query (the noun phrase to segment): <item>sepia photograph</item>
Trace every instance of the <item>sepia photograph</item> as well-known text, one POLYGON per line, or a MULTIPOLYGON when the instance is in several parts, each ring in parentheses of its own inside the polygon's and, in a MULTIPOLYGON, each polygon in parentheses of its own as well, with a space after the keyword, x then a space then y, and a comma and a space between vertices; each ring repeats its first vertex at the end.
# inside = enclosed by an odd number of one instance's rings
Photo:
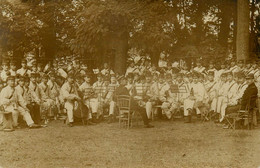
POLYGON ((260 168, 260 0, 0 0, 0 168, 260 168))

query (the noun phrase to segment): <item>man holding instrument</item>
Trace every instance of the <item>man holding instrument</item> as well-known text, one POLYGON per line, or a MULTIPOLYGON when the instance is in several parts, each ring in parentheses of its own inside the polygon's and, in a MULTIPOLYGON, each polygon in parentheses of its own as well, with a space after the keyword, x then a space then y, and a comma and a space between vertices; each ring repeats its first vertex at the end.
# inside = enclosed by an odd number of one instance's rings
MULTIPOLYGON (((7 79, 8 85, 4 88, 3 89, 0 94, 1 100, 0 104, 3 106, 5 111, 7 112, 11 112, 12 114, 13 122, 13 126, 16 127, 18 126, 18 118, 19 114, 23 116, 24 119, 29 127, 30 128, 38 128, 41 126, 34 124, 34 123, 30 115, 29 110, 28 108, 27 110, 26 104, 22 96, 22 94, 17 87, 16 89, 15 86, 15 77, 11 76, 10 75, 7 79)), ((19 87, 23 88, 23 80, 20 80, 19 85, 19 87)))
POLYGON ((77 91, 74 85, 74 79, 73 75, 75 74, 70 73, 72 74, 68 74, 67 80, 63 85, 61 88, 61 91, 62 97, 64 100, 64 107, 67 113, 67 118, 68 124, 71 128, 73 125, 74 120, 73 116, 74 108, 74 104, 75 100, 80 100, 80 98, 77 94, 77 91))

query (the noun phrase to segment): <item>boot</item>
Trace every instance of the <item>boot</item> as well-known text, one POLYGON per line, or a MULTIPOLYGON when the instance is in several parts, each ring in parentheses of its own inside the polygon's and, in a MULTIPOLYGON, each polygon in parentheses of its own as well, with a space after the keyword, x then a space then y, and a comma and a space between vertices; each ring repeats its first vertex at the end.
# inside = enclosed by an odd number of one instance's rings
POLYGON ((113 115, 111 115, 113 114, 109 115, 108 121, 108 125, 109 124, 113 122, 113 115))
POLYGON ((191 121, 191 115, 187 116, 184 116, 184 121, 185 119, 184 123, 190 123, 191 121))
POLYGON ((97 123, 98 122, 97 119, 97 114, 96 113, 92 113, 92 121, 93 123, 97 123))

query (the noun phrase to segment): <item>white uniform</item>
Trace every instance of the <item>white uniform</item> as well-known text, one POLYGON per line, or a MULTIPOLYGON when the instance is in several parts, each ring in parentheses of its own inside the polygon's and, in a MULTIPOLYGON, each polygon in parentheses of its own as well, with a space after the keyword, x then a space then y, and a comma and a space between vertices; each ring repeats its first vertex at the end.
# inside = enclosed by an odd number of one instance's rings
POLYGON ((17 70, 17 74, 22 75, 20 76, 30 75, 31 73, 31 71, 29 69, 25 68, 21 67, 23 68, 21 68, 17 70))
POLYGON ((188 109, 192 109, 194 108, 196 109, 196 113, 199 114, 200 114, 200 111, 198 107, 198 104, 204 102, 206 95, 206 91, 204 85, 202 83, 198 82, 197 84, 193 83, 191 86, 191 90, 193 90, 193 94, 195 95, 192 96, 193 95, 189 95, 191 96, 194 98, 188 97, 188 98, 184 100, 184 116, 188 116, 189 114, 189 113, 188 109))
POLYGON ((83 82, 81 86, 80 85, 79 89, 84 95, 84 104, 92 111, 89 114, 89 119, 91 119, 93 113, 97 113, 98 111, 98 98, 93 96, 94 95, 90 96, 94 92, 92 87, 89 83, 83 82))
POLYGON ((2 80, 2 81, 6 82, 8 75, 8 71, 4 71, 4 69, 0 74, 0 76, 2 80))
POLYGON ((74 120, 73 115, 74 105, 74 101, 77 96, 76 95, 76 91, 74 86, 69 84, 67 81, 66 84, 65 82, 61 88, 61 94, 63 99, 65 103, 64 104, 64 108, 65 108, 67 113, 68 119, 69 122, 73 122, 74 120))
POLYGON ((13 121, 13 125, 16 126, 18 125, 18 120, 19 114, 21 114, 29 127, 31 125, 34 123, 27 108, 26 109, 26 104, 23 99, 21 94, 19 94, 19 91, 14 88, 13 88, 9 86, 5 86, 7 87, 3 88, 0 94, 1 99, 0 104, 1 105, 3 105, 5 111, 11 112, 12 113, 13 121))
POLYGON ((55 104, 55 101, 50 98, 50 89, 48 85, 43 82, 39 84, 39 88, 41 101, 42 102, 41 105, 41 110, 42 114, 50 116, 54 116, 53 115, 51 110, 55 104))

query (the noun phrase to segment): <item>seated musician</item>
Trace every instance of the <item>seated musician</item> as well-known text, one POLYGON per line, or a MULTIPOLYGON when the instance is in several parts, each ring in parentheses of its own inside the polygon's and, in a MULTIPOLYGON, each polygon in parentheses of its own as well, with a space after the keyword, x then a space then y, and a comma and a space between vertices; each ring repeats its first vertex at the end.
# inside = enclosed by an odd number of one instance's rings
POLYGON ((161 107, 162 109, 162 114, 166 116, 166 118, 170 120, 171 119, 173 115, 175 110, 176 110, 178 106, 178 102, 176 101, 178 101, 177 97, 178 93, 178 85, 174 84, 170 84, 170 86, 169 90, 166 91, 166 101, 163 102, 161 107), (177 89, 177 93, 176 91, 177 89))
POLYGON ((67 79, 67 80, 63 85, 61 88, 61 91, 62 97, 64 101, 64 107, 66 111, 67 115, 67 118, 68 124, 71 128, 73 125, 74 119, 73 115, 74 111, 74 104, 75 100, 79 100, 81 99, 78 95, 77 97, 77 92, 76 88, 74 84, 74 74, 68 74, 67 79))
POLYGON ((103 78, 104 76, 100 73, 101 74, 97 74, 97 80, 93 85, 92 87, 94 92, 97 99, 96 99, 97 101, 95 106, 97 106, 97 110, 95 109, 96 112, 91 111, 93 112, 92 113, 96 116, 92 116, 93 119, 96 120, 102 120, 103 118, 103 101, 104 101, 102 96, 104 89, 104 85, 103 78), (97 114, 94 114, 95 113, 97 114))
POLYGON ((19 82, 19 84, 15 89, 15 77, 11 76, 10 75, 7 79, 7 81, 8 85, 4 88, 2 90, 0 94, 1 99, 0 104, 1 105, 3 106, 5 111, 8 112, 12 112, 13 124, 14 127, 18 127, 18 118, 21 114, 29 127, 30 128, 38 128, 41 126, 34 124, 34 123, 29 112, 29 110, 26 106, 26 104, 23 98, 23 89, 24 81, 22 78, 19 82))
MULTIPOLYGON (((238 100, 237 104, 231 106, 227 106, 226 111, 226 115, 229 114, 238 112, 239 109, 244 110, 248 109, 249 111, 250 115, 253 115, 250 112, 252 112, 253 108, 257 107, 256 106, 256 102, 258 91, 258 90, 254 82, 254 75, 252 74, 250 74, 246 77, 248 86, 246 88, 241 99, 238 100), (249 102, 250 100, 250 104, 248 104, 249 102)), ((251 124, 252 123, 244 123, 246 124, 250 124, 249 126, 251 126, 251 124)), ((228 128, 227 124, 224 128, 228 128)))
POLYGON ((198 118, 201 114, 199 107, 203 106, 203 103, 205 99, 206 91, 205 93, 205 88, 202 83, 198 82, 198 74, 194 74, 193 77, 193 83, 191 86, 190 94, 188 98, 184 100, 184 111, 185 123, 190 123, 191 121, 191 114, 194 108, 196 111, 198 118))
POLYGON ((47 124, 49 120, 50 117, 54 117, 53 111, 52 111, 54 104, 55 106, 55 102, 54 100, 50 98, 50 89, 47 83, 48 81, 48 77, 45 73, 42 77, 42 81, 39 85, 39 89, 41 101, 41 115, 45 122, 45 124, 47 124))
POLYGON ((54 119, 56 120, 58 116, 61 112, 60 108, 61 102, 59 97, 60 95, 60 89, 59 85, 55 82, 55 79, 56 75, 52 72, 48 75, 50 76, 49 80, 47 84, 50 90, 50 94, 49 95, 50 99, 52 99, 55 103, 55 105, 54 105, 52 110, 54 114, 54 119))
POLYGON ((226 102, 227 92, 229 87, 229 83, 227 81, 227 75, 226 73, 222 73, 220 76, 220 80, 219 83, 214 86, 214 89, 216 93, 215 96, 212 101, 211 106, 211 111, 215 113, 217 117, 215 118, 217 118, 215 122, 219 122, 220 117, 221 119, 220 113, 222 104, 226 102))
POLYGON ((177 81, 178 89, 177 104, 177 110, 180 111, 181 109, 182 108, 183 108, 184 101, 189 95, 189 89, 187 83, 188 82, 185 82, 183 77, 180 73, 178 76, 177 74, 177 81))
MULTIPOLYGON (((143 120, 144 124, 146 128, 152 128, 153 126, 149 124, 149 119, 148 121, 147 115, 145 111, 145 108, 141 107, 138 102, 138 100, 135 100, 132 95, 130 101, 131 101, 131 105, 130 109, 139 113, 140 113, 141 116, 143 120)), ((126 87, 126 80, 123 76, 120 80, 120 82, 119 87, 115 90, 114 95, 114 99, 117 99, 115 98, 121 95, 125 95, 130 96, 128 89, 126 87)))
POLYGON ((155 105, 156 101, 156 100, 155 96, 153 92, 155 90, 151 89, 154 87, 152 87, 153 83, 154 83, 156 82, 152 81, 152 77, 150 72, 148 72, 144 75, 146 76, 145 80, 146 79, 144 86, 144 95, 143 100, 145 101, 146 105, 146 111, 148 119, 151 119, 152 110, 153 105, 155 105))
MULTIPOLYGON (((169 89, 170 88, 170 84, 169 84, 172 80, 172 78, 168 75, 169 78, 171 78, 166 81, 165 78, 165 76, 161 74, 159 76, 159 80, 157 84, 156 85, 157 97, 158 95, 156 104, 158 105, 162 105, 164 101, 165 103, 166 99, 166 93, 169 89)), ((161 112, 159 108, 158 114, 159 118, 162 118, 162 110, 161 112)))
POLYGON ((84 81, 80 87, 79 86, 79 90, 83 93, 84 97, 84 103, 88 108, 89 110, 88 123, 92 124, 93 123, 91 122, 96 123, 97 121, 98 102, 97 96, 96 96, 92 87, 90 83, 90 74, 85 74, 84 77, 84 81), (92 122, 91 121, 92 119, 92 122))
POLYGON ((110 80, 110 82, 106 88, 106 90, 104 96, 104 104, 108 105, 109 109, 109 119, 108 123, 111 123, 113 121, 115 113, 115 109, 116 105, 115 100, 113 98, 114 91, 115 91, 119 84, 117 82, 115 75, 111 75, 110 80))

